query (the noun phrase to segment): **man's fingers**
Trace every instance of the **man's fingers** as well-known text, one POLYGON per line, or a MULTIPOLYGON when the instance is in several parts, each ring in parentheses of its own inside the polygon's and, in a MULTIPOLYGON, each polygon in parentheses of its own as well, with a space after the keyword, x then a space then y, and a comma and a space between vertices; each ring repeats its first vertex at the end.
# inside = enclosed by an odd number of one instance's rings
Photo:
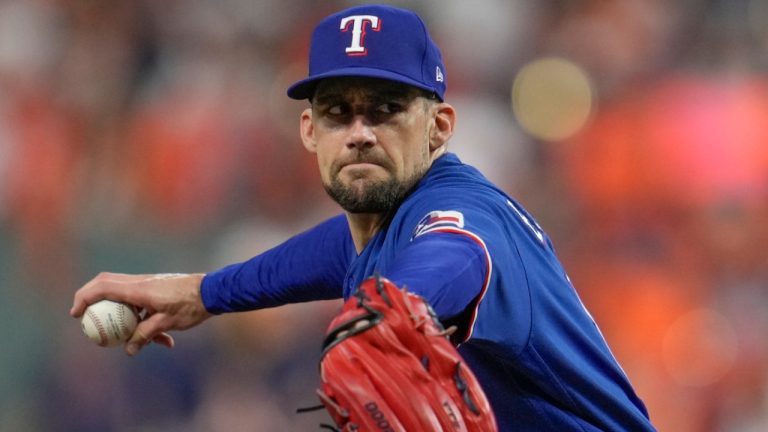
POLYGON ((155 343, 162 345, 168 348, 172 348, 175 346, 175 342, 173 338, 169 333, 163 332, 154 337, 152 341, 155 343))
POLYGON ((139 307, 143 307, 146 301, 144 292, 138 288, 141 286, 141 282, 147 280, 148 275, 131 275, 108 273, 101 273, 82 287, 75 293, 72 306, 70 310, 70 315, 76 318, 82 316, 87 306, 103 299, 109 299, 115 301, 131 304, 139 307))
POLYGON ((131 275, 102 273, 86 284, 75 293, 70 313, 74 317, 82 316, 87 306, 104 299, 130 304, 140 311, 140 321, 135 332, 125 345, 126 352, 130 355, 134 355, 144 346, 150 342, 154 342, 170 348, 174 346, 174 339, 165 331, 172 330, 183 330, 197 325, 212 316, 205 308, 200 295, 200 284, 205 274, 169 274, 131 275))
POLYGON ((127 354, 133 356, 142 348, 150 342, 155 341, 169 347, 173 347, 173 340, 171 336, 164 332, 165 329, 162 325, 163 317, 162 313, 149 316, 146 320, 139 323, 132 336, 127 342, 125 346, 125 350, 127 354))

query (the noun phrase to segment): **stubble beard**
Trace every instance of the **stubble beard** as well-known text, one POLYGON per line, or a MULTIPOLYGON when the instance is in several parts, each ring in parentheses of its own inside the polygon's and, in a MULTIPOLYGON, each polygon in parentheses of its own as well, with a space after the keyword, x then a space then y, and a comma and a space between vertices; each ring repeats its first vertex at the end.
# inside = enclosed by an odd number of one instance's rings
MULTIPOLYGON (((408 177, 400 181, 394 176, 381 180, 375 180, 364 178, 353 179, 349 184, 345 184, 340 180, 338 170, 333 170, 334 174, 330 182, 323 185, 328 195, 346 211, 353 214, 387 213, 398 206, 412 190, 425 174, 428 169, 428 164, 417 169, 408 177)), ((385 167, 389 173, 391 171, 385 167)))
POLYGON ((414 186, 420 176, 400 182, 393 178, 378 181, 358 179, 353 181, 353 185, 344 185, 337 176, 328 184, 324 185, 326 193, 346 211, 353 214, 364 213, 385 213, 398 206, 414 186))

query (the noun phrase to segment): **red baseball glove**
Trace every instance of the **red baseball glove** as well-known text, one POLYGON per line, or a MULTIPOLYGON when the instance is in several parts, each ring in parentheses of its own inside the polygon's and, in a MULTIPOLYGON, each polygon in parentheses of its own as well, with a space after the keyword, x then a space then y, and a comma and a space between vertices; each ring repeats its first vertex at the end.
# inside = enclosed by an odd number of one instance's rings
POLYGON ((356 293, 344 304, 341 313, 331 323, 326 337, 320 366, 321 378, 320 398, 341 431, 497 431, 495 420, 485 395, 475 377, 448 338, 450 331, 445 331, 432 310, 423 298, 399 288, 385 278, 373 277, 363 282, 356 293))

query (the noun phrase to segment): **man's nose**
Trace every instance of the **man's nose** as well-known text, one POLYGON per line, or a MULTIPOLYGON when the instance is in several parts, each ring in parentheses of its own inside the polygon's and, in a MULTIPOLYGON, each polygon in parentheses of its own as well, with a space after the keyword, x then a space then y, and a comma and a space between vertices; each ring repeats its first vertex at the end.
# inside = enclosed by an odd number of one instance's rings
POLYGON ((372 146, 376 144, 376 136, 373 130, 373 127, 364 115, 356 115, 350 124, 350 130, 349 139, 347 145, 349 147, 356 147, 359 149, 372 146))

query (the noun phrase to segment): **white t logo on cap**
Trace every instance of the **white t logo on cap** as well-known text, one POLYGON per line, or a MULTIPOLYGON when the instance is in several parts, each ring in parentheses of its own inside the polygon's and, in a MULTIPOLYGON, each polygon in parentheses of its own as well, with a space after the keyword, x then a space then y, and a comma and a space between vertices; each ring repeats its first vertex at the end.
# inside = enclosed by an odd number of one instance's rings
POLYGON ((345 48, 345 52, 349 55, 367 55, 367 49, 363 46, 363 42, 365 35, 365 23, 368 22, 372 30, 376 31, 380 31, 380 21, 379 17, 370 15, 354 15, 342 18, 340 25, 340 30, 344 32, 349 30, 350 23, 352 23, 352 42, 350 46, 345 48))

